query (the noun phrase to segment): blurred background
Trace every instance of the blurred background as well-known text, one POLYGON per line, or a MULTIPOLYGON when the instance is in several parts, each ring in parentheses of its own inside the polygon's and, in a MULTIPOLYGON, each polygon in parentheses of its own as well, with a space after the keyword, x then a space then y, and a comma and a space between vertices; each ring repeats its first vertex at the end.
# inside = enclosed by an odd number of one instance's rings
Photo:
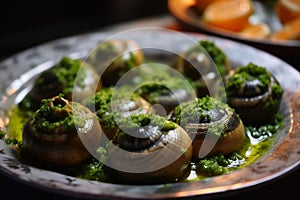
MULTIPOLYGON (((116 24, 141 18, 150 17, 160 15, 171 15, 168 9, 168 0, 87 0, 81 1, 59 0, 27 0, 23 1, 17 0, 11 0, 9 1, 1 1, 0 6, 0 61, 21 51, 45 42, 69 36, 72 36, 98 30, 105 27, 116 24)), ((273 47, 269 48, 263 44, 257 43, 249 43, 249 44, 273 54, 281 58, 300 70, 300 56, 293 50, 296 48, 291 49, 283 47, 279 49, 273 47)), ((258 0, 265 3, 277 1, 275 0, 258 0)), ((186 27, 181 31, 195 31, 186 27)))
POLYGON ((0 60, 28 48, 51 40, 83 33, 90 31, 96 30, 103 27, 126 21, 159 14, 168 13, 167 0, 88 0, 80 1, 58 0, 24 0, 26 1, 13 0, 9 1, 1 1, 0 6, 0 60))

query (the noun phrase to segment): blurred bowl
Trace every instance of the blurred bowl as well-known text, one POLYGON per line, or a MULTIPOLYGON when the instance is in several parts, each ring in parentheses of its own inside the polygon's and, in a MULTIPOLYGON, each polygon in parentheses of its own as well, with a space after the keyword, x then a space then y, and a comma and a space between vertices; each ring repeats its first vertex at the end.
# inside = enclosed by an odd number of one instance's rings
MULTIPOLYGON (((203 22, 202 15, 196 8, 196 0, 168 0, 168 6, 169 10, 173 17, 177 20, 178 24, 182 30, 187 31, 192 31, 215 35, 234 40, 247 44, 265 51, 270 53, 288 62, 298 70, 300 70, 300 41, 295 40, 275 41, 268 38, 261 39, 245 37, 238 33, 221 29, 216 28, 208 25, 203 22)), ((274 1, 270 4, 268 0, 252 0, 255 12, 251 17, 251 21, 255 23, 261 22, 268 25, 272 33, 273 32, 278 31, 283 27, 275 12, 274 5, 274 1)))
POLYGON ((274 8, 275 8, 275 12, 277 15, 281 23, 284 24, 293 20, 299 17, 300 17, 300 1, 298 0, 277 0, 274 8))

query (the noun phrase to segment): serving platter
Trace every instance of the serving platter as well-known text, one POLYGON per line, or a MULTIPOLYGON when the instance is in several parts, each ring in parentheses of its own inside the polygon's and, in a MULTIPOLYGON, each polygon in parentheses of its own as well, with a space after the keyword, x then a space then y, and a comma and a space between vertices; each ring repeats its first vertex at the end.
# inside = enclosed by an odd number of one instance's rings
POLYGON ((2 140, 0 140, 0 172, 13 179, 28 185, 52 192, 88 199, 167 199, 183 197, 188 198, 213 196, 225 194, 229 192, 264 184, 289 172, 300 164, 300 129, 299 125, 300 119, 299 109, 300 105, 300 73, 280 59, 272 55, 244 44, 217 37, 185 32, 181 33, 165 29, 155 28, 132 29, 123 33, 109 32, 103 32, 81 35, 57 40, 34 47, 8 58, 0 63, 0 83, 1 87, 0 102, 0 128, 5 130, 7 123, 7 110, 17 102, 19 97, 33 77, 50 67, 64 55, 69 55, 73 57, 84 57, 100 42, 112 37, 132 39, 138 42, 144 48, 163 48, 168 51, 180 51, 188 47, 188 41, 198 41, 204 39, 213 40, 227 55, 233 67, 246 64, 252 62, 266 67, 277 79, 285 91, 280 111, 284 118, 285 126, 278 132, 270 150, 258 160, 246 167, 228 174, 204 179, 199 181, 179 183, 148 185, 129 185, 115 184, 85 180, 51 171, 37 168, 21 162, 18 158, 15 151, 2 140))
MULTIPOLYGON (((215 35, 221 37, 232 39, 255 47, 261 49, 286 60, 292 60, 299 57, 300 41, 293 40, 279 41, 274 41, 267 38, 263 39, 259 39, 246 37, 241 35, 237 33, 231 32, 224 30, 215 28, 211 26, 207 26, 202 19, 202 15, 198 12, 196 10, 195 6, 196 0, 168 0, 168 7, 171 14, 178 22, 182 30, 199 32, 209 34, 215 35)), ((282 26, 279 20, 274 11, 274 6, 271 2, 273 1, 263 0, 252 0, 255 11, 255 14, 251 17, 255 23, 262 22, 268 25, 271 31, 272 32, 280 30, 282 26)))

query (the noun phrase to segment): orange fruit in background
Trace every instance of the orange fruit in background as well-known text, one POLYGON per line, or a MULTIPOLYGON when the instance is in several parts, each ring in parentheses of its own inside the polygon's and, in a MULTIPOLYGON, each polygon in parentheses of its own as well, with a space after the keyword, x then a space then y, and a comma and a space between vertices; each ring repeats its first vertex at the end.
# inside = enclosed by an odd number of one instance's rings
POLYGON ((277 15, 282 24, 284 24, 296 18, 300 17, 300 0, 278 0, 275 5, 275 12, 277 15))
POLYGON ((297 18, 292 20, 284 24, 284 25, 282 29, 276 32, 275 31, 271 37, 272 40, 300 40, 300 17, 297 18))
POLYGON ((219 0, 213 2, 207 6, 203 13, 203 21, 207 24, 215 27, 232 31, 238 32, 244 29, 249 23, 249 17, 253 14, 254 10, 252 3, 252 1, 248 0, 219 0))
POLYGON ((195 6, 198 11, 202 13, 206 8, 207 6, 215 1, 219 1, 217 0, 196 0, 195 6))
POLYGON ((264 23, 260 23, 256 24, 250 24, 243 29, 239 34, 244 37, 255 39, 263 39, 269 37, 271 33, 271 31, 268 25, 264 23))

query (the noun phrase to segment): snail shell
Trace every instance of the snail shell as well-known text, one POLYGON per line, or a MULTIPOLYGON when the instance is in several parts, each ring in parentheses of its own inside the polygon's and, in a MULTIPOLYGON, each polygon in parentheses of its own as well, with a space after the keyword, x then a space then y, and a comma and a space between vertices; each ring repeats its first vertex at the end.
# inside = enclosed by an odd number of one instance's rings
POLYGON ((98 92, 94 95, 84 100, 82 104, 88 108, 97 115, 99 121, 103 132, 105 133, 106 137, 110 140, 112 139, 119 128, 115 121, 114 117, 127 117, 133 114, 138 114, 152 112, 150 105, 146 100, 138 96, 133 95, 130 99, 122 99, 118 98, 112 102, 112 97, 114 90, 113 88, 104 88, 98 92))
MULTIPOLYGON (((107 149, 107 161, 110 168, 110 176, 112 176, 112 180, 118 179, 118 182, 129 184, 151 184, 175 182, 182 178, 188 169, 192 154, 192 150, 191 139, 181 127, 174 123, 167 121, 163 118, 159 118, 161 122, 166 123, 171 127, 166 128, 156 124, 147 123, 144 122, 145 118, 144 118, 139 121, 146 124, 144 124, 134 128, 123 127, 125 131, 121 129, 116 135, 107 149)), ((143 115, 147 118, 148 114, 143 115)), ((144 114, 136 116, 140 117, 144 114)))
POLYGON ((88 142, 96 148, 101 138, 101 130, 99 124, 91 111, 77 102, 72 102, 58 96, 51 99, 43 100, 40 109, 35 112, 34 116, 28 119, 24 126, 22 135, 23 139, 23 144, 25 149, 31 157, 43 164, 45 168, 64 169, 73 167, 86 161, 92 156, 82 143, 82 139, 88 142), (76 117, 80 122, 77 123, 74 117, 76 113, 76 117))
POLYGON ((223 116, 218 119, 218 123, 225 123, 225 135, 223 136, 211 135, 207 135, 210 128, 214 126, 216 122, 200 124, 187 124, 185 128, 188 133, 194 138, 193 143, 193 158, 196 160, 202 158, 206 156, 210 156, 220 152, 226 155, 227 154, 237 151, 241 148, 244 142, 245 136, 244 130, 244 126, 240 118, 234 113, 229 112, 226 109, 226 113, 220 112, 223 116), (200 148, 204 145, 204 140, 206 140, 205 144, 208 148, 213 147, 209 151, 200 148), (218 141, 215 143, 216 139, 218 141))
POLYGON ((228 104, 233 108, 234 108, 241 118, 246 125, 252 125, 257 126, 265 124, 277 113, 279 108, 283 93, 283 91, 279 83, 274 76, 264 68, 251 63, 246 66, 243 66, 232 71, 225 80, 225 85, 227 96, 228 104), (232 86, 236 79, 245 79, 243 83, 235 87, 232 86), (248 78, 242 77, 241 73, 247 73, 248 78), (265 77, 264 79, 260 79, 260 77, 265 77))
POLYGON ((134 84, 138 84, 136 88, 138 88, 136 92, 152 105, 156 113, 162 116, 168 115, 175 107, 181 103, 194 99, 196 96, 194 89, 188 81, 179 73, 170 66, 154 63, 148 63, 138 69, 142 69, 137 73, 134 84))
POLYGON ((94 68, 86 63, 84 62, 83 62, 81 67, 78 71, 77 76, 75 80, 75 82, 73 86, 72 93, 71 93, 64 98, 66 98, 73 101, 81 102, 88 97, 94 94, 102 89, 102 83, 94 68), (81 79, 81 74, 85 78, 81 79))
POLYGON ((79 60, 74 60, 68 57, 63 57, 58 63, 51 68, 41 73, 37 78, 34 83, 33 88, 29 92, 24 99, 19 105, 24 108, 32 110, 37 110, 40 104, 41 100, 51 98, 60 94, 64 94, 65 99, 81 102, 85 98, 93 94, 101 89, 102 85, 101 81, 99 81, 99 77, 91 66, 79 60))
POLYGON ((93 50, 89 56, 86 61, 94 66, 100 76, 104 86, 107 87, 115 85, 122 75, 134 67, 139 65, 143 63, 144 59, 144 55, 139 44, 132 40, 113 39, 111 40, 103 41, 93 50))
POLYGON ((199 45, 196 45, 190 48, 177 58, 175 62, 174 67, 176 69, 180 72, 188 77, 193 82, 197 83, 197 89, 198 97, 203 97, 209 94, 208 88, 215 84, 216 80, 218 80, 218 72, 222 78, 231 70, 230 63, 226 55, 213 41, 203 40, 204 41, 199 41, 199 45), (217 67, 217 69, 214 68, 217 67))
POLYGON ((202 97, 204 98, 188 102, 176 108, 177 110, 170 115, 170 118, 180 124, 193 140, 193 160, 196 161, 206 156, 210 156, 220 152, 224 154, 228 154, 239 150, 243 145, 245 138, 245 132, 243 122, 235 112, 235 111, 226 104, 219 102, 218 100, 211 97, 202 97), (178 109, 180 109, 181 113, 178 113, 178 109), (211 104, 211 107, 206 106, 211 104))
POLYGON ((162 93, 155 98, 155 99, 151 97, 151 94, 143 94, 142 96, 148 101, 152 104, 156 104, 160 105, 164 108, 162 110, 161 107, 157 106, 157 107, 154 106, 155 111, 154 112, 162 116, 166 116, 167 115, 177 106, 182 102, 186 102, 190 100, 194 99, 193 96, 187 90, 178 88, 179 89, 173 89, 172 91, 167 89, 158 90, 156 91, 151 91, 154 93, 162 93))

